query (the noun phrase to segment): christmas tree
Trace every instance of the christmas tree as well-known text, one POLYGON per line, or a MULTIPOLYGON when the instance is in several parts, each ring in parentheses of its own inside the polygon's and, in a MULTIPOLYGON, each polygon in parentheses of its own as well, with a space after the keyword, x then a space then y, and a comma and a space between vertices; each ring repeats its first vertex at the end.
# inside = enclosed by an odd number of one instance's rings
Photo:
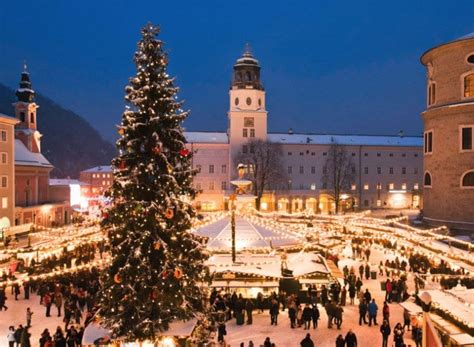
POLYGON ((98 314, 104 326, 111 328, 114 337, 131 341, 154 340, 159 332, 166 330, 172 320, 188 319, 203 309, 203 294, 199 286, 206 268, 202 262, 207 258, 200 239, 189 232, 195 212, 190 202, 197 192, 192 188, 192 180, 195 173, 191 166, 191 154, 185 145, 185 139, 181 125, 188 113, 181 109, 182 103, 177 101, 178 89, 167 73, 168 58, 163 49, 163 42, 158 39, 159 27, 148 24, 141 31, 142 36, 134 59, 137 71, 127 87, 125 99, 129 105, 123 114, 119 130, 120 137, 117 142, 119 154, 112 162, 114 169, 114 182, 108 194, 112 201, 111 206, 104 212, 102 224, 108 233, 111 250, 111 263, 104 275, 98 314))

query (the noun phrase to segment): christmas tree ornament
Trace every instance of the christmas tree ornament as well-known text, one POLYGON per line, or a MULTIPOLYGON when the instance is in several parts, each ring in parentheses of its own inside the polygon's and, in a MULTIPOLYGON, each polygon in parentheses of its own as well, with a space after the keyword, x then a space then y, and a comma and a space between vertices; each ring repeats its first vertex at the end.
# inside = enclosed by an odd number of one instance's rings
POLYGON ((168 164, 167 166, 167 170, 169 174, 172 174, 173 173, 173 169, 172 165, 168 164))
POLYGON ((182 278, 183 274, 183 272, 181 268, 176 268, 174 271, 174 276, 177 280, 178 279, 182 278))
POLYGON ((162 273, 162 277, 163 279, 167 279, 169 274, 169 271, 168 270, 164 270, 162 273))
POLYGON ((154 249, 156 250, 160 250, 162 246, 161 242, 160 241, 156 241, 154 244, 154 249))
POLYGON ((161 147, 158 145, 159 146, 155 146, 153 149, 153 153, 156 154, 160 154, 161 152, 161 147))
POLYGON ((123 127, 119 127, 118 130, 118 134, 122 136, 124 135, 125 131, 123 127))
POLYGON ((180 155, 185 157, 189 155, 190 151, 186 148, 182 148, 184 149, 181 149, 179 153, 180 155))
POLYGON ((165 214, 165 218, 168 219, 172 219, 174 217, 174 213, 173 209, 169 208, 167 210, 166 208, 165 214))
POLYGON ((114 275, 114 282, 118 284, 120 284, 122 281, 122 276, 121 278, 120 273, 119 275, 118 273, 114 275))
POLYGON ((120 170, 124 170, 126 168, 126 164, 124 160, 121 160, 119 164, 119 168, 120 170))

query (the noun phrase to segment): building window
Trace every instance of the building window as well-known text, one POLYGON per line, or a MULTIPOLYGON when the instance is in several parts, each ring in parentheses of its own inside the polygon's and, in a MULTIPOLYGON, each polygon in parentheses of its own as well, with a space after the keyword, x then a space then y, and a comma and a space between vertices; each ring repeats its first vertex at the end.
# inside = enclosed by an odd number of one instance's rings
POLYGON ((299 155, 302 156, 304 155, 304 152, 300 152, 299 155))
POLYGON ((4 209, 8 208, 8 198, 6 197, 2 197, 2 208, 4 209))
POLYGON ((402 153, 402 157, 406 157, 406 153, 402 153))
POLYGON ((2 142, 6 142, 7 140, 7 134, 6 130, 1 130, 1 140, 2 142))
POLYGON ((323 152, 323 156, 327 156, 327 152, 323 152))
POLYGON ((291 156, 292 154, 292 152, 288 152, 288 156, 291 156))
POLYGON ((355 191, 356 189, 356 185, 354 184, 351 185, 351 190, 355 191))
POLYGON ((7 164, 8 159, 7 152, 1 152, 1 163, 3 164, 7 164))
POLYGON ((419 188, 419 184, 417 183, 415 183, 413 188, 414 190, 418 190, 419 188))
POLYGON ((470 170, 462 175, 461 180, 461 188, 465 188, 474 189, 474 170, 470 170))
POLYGON ((102 174, 102 178, 106 178, 106 174, 102 174))
POLYGON ((389 157, 393 157, 393 153, 391 153, 390 152, 389 157))
POLYGON ((469 75, 464 76, 464 96, 465 98, 474 97, 474 73, 467 74, 469 75))
POLYGON ((249 152, 253 154, 255 151, 254 145, 252 144, 250 144, 249 148, 249 152))
POLYGON ((288 174, 292 174, 292 167, 290 166, 289 165, 287 170, 288 174))
POLYGON ((227 182, 226 181, 222 181, 221 184, 221 189, 223 190, 227 190, 227 182))
POLYGON ((467 58, 466 61, 470 64, 474 64, 474 54, 470 54, 467 58))
POLYGON ((406 183, 402 183, 401 188, 402 190, 406 190, 407 186, 406 183))
POLYGON ((364 167, 364 174, 368 174, 369 172, 369 168, 368 167, 364 167))
POLYGON ((209 165, 209 173, 212 174, 214 173, 214 165, 210 164, 212 165, 209 165))
POLYGON ((315 174, 316 172, 316 167, 312 166, 311 169, 311 174, 315 174))
POLYGON ((252 117, 244 117, 244 127, 254 127, 254 118, 252 117))
MULTIPOLYGON (((252 99, 249 97, 247 97, 246 101, 247 105, 249 105, 250 106, 252 102, 252 99)), ((249 76, 251 75, 249 73, 248 76, 249 76)), ((249 77, 249 81, 250 79, 250 77, 249 77)))
POLYGON ((236 97, 234 101, 236 106, 239 104, 239 99, 237 96, 237 99, 236 97))
POLYGON ((210 182, 209 183, 209 190, 214 190, 214 182, 212 181, 210 182))
POLYGON ((415 167, 414 170, 414 174, 417 175, 418 173, 418 168, 415 167))
POLYGON ((248 146, 247 145, 243 145, 242 150, 243 153, 246 154, 248 153, 248 146))
POLYGON ((253 129, 250 129, 250 137, 253 138, 255 137, 255 129, 251 128, 253 129))
POLYGON ((245 137, 248 137, 248 129, 244 128, 241 130, 243 131, 243 135, 241 136, 245 137))
POLYGON ((377 174, 381 174, 381 167, 377 167, 377 174))
POLYGON ((224 163, 221 167, 221 172, 222 174, 226 174, 227 169, 225 164, 224 163))
POLYGON ((353 164, 353 166, 351 166, 351 172, 352 174, 356 174, 356 168, 353 164))
POLYGON ((300 183, 299 188, 301 190, 305 189, 304 188, 304 184, 302 183, 300 183))
POLYGON ((402 174, 405 175, 406 173, 406 167, 402 167, 402 174))
POLYGON ((302 166, 299 167, 299 172, 300 174, 304 174, 304 167, 302 166))
POLYGON ((368 153, 364 153, 364 157, 368 157, 368 153))
POLYGON ((415 152, 414 157, 418 157, 418 153, 416 153, 415 152))
POLYGON ((7 188, 8 186, 8 177, 6 176, 2 176, 1 179, 1 188, 7 188))
POLYGON ((352 157, 355 157, 356 155, 357 154, 353 152, 351 153, 352 157))
POLYGON ((30 113, 30 123, 34 124, 35 123, 34 114, 35 113, 30 113))
POLYGON ((364 200, 364 206, 367 207, 369 206, 369 200, 364 200))
POLYGON ((312 183, 310 187, 311 190, 316 190, 316 184, 314 183, 312 183))
POLYGON ((311 152, 311 156, 315 156, 315 152, 311 152))
POLYGON ((392 166, 391 168, 390 166, 389 170, 389 174, 393 174, 394 171, 392 166))
POLYGON ((432 178, 430 173, 428 172, 426 172, 424 176, 424 187, 431 187, 432 185, 432 178))
POLYGON ((426 131, 424 134, 424 153, 427 154, 431 154, 433 151, 433 131, 429 130, 431 131, 426 131))
POLYGON ((196 169, 198 173, 200 173, 202 169, 202 166, 198 164, 197 166, 196 164, 196 169))
POLYGON ((436 101, 436 83, 434 82, 430 82, 428 86, 428 104, 429 106, 435 103, 436 101))
POLYGON ((473 149, 473 126, 461 126, 461 151, 472 151, 473 149))
POLYGON ((377 157, 381 157, 381 153, 377 153, 377 157))
POLYGON ((364 184, 364 190, 369 190, 369 184, 364 184))
POLYGON ((20 112, 20 120, 21 122, 25 122, 26 117, 25 116, 25 112, 20 112))
POLYGON ((394 190, 394 183, 389 183, 388 188, 390 190, 394 190))

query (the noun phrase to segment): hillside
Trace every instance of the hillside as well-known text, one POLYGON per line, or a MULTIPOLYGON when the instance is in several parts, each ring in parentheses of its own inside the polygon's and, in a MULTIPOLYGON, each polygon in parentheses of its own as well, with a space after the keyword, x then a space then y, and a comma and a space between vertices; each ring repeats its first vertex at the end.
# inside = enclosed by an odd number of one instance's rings
MULTIPOLYGON (((70 177, 74 178, 78 177, 80 171, 97 165, 108 165, 115 154, 115 149, 113 145, 102 138, 100 134, 83 118, 72 111, 66 109, 40 94, 36 94, 36 103, 41 106, 38 110, 38 130, 43 134, 42 141, 42 151, 45 156, 55 167, 51 177, 70 177)), ((0 113, 13 116, 13 109, 12 104, 16 99, 15 93, 12 89, 0 84, 0 113)))

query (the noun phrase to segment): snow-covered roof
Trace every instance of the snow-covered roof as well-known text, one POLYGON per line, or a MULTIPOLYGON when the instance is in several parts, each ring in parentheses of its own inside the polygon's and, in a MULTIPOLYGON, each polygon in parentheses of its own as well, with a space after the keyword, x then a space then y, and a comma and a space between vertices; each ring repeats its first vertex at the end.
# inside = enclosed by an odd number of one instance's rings
MULTIPOLYGON (((292 245, 298 243, 298 240, 285 232, 277 230, 271 230, 250 222, 242 217, 236 217, 236 249, 240 250, 256 248, 268 248, 292 245)), ((210 249, 231 249, 232 245, 232 238, 230 220, 229 218, 224 218, 212 223, 204 226, 196 230, 197 234, 210 238, 206 246, 210 249)))
POLYGON ((50 178, 49 181, 49 185, 52 186, 68 186, 73 184, 78 185, 89 185, 76 179, 64 179, 50 178))
POLYGON ((25 146, 21 140, 15 138, 15 165, 24 166, 31 166, 44 167, 53 168, 52 164, 40 153, 36 153, 32 152, 25 146))
POLYGON ((417 147, 423 147, 423 137, 407 136, 392 136, 370 135, 336 135, 314 134, 299 134, 277 133, 270 133, 266 137, 272 142, 287 144, 312 144, 329 145, 335 143, 342 145, 353 145, 357 146, 361 145, 366 146, 394 146, 417 147))
POLYGON ((100 166, 96 166, 88 169, 86 170, 81 171, 83 172, 90 172, 94 173, 99 172, 112 173, 112 167, 109 165, 102 165, 100 166))
POLYGON ((228 143, 228 138, 227 133, 223 132, 185 132, 185 136, 188 143, 228 143))
POLYGON ((0 118, 4 118, 6 120, 19 122, 16 118, 0 113, 0 118))

